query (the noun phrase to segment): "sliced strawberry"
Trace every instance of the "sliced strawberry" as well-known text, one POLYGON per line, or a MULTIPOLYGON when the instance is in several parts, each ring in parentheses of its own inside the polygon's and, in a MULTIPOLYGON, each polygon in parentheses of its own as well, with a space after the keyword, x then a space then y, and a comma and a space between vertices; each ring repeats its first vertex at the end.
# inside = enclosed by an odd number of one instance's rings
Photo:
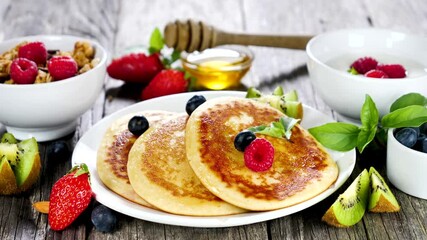
POLYGON ((402 65, 398 64, 380 64, 375 68, 384 72, 388 75, 389 78, 405 78, 406 76, 406 71, 404 67, 402 65))
POLYGON ((92 197, 92 192, 89 180, 89 173, 86 165, 83 164, 72 169, 71 172, 59 179, 53 186, 50 195, 48 219, 49 224, 52 230, 56 230, 57 231, 62 230, 69 226, 90 204, 92 197))
POLYGON ((388 78, 388 75, 384 72, 380 70, 374 69, 372 70, 371 70, 364 74, 365 77, 376 78, 388 78))
POLYGON ((356 61, 351 64, 350 68, 352 68, 358 72, 360 74, 364 74, 369 71, 373 69, 375 69, 378 64, 377 60, 371 57, 363 57, 356 60, 356 61))
POLYGON ((157 74, 152 80, 143 90, 141 94, 141 99, 145 100, 157 97, 173 94, 179 93, 186 92, 188 88, 188 82, 185 78, 183 72, 177 70, 171 69, 161 71, 159 74, 157 74))
POLYGON ((117 59, 114 59, 107 68, 107 71, 110 77, 128 82, 141 83, 147 83, 154 78, 154 76, 160 72, 164 68, 158 54, 154 54, 147 56, 142 53, 132 53, 134 54, 129 54, 117 59))

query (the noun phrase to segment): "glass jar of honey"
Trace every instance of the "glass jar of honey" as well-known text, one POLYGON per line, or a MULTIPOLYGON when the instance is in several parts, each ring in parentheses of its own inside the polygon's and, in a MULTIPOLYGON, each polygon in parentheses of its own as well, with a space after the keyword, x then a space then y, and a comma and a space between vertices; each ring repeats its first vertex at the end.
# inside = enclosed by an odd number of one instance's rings
POLYGON ((195 89, 202 89, 219 90, 226 89, 231 89, 239 87, 241 83, 241 80, 250 68, 253 60, 253 54, 247 47, 230 45, 225 45, 198 52, 189 53, 183 52, 181 55, 182 64, 184 69, 197 79, 195 83, 195 89))

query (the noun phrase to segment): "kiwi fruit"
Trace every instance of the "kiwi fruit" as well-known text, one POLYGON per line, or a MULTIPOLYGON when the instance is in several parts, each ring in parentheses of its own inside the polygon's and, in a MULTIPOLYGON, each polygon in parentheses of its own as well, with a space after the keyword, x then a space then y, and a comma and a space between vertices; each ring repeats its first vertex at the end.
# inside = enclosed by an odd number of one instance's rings
POLYGON ((328 224, 337 227, 349 227, 359 222, 362 218, 365 212, 368 203, 369 193, 369 183, 370 181, 368 172, 365 168, 344 192, 338 196, 336 200, 323 216, 321 220, 328 224))
POLYGON ((38 179, 41 169, 41 163, 38 148, 38 144, 35 138, 31 138, 18 142, 11 133, 5 133, 0 140, 0 161, 1 159, 0 168, 0 187, 1 189, 0 194, 13 194, 28 190, 38 179), (15 184, 10 183, 14 181, 15 184))
POLYGON ((8 161, 6 156, 2 156, 4 157, 0 157, 0 195, 9 195, 18 192, 18 188, 15 177, 14 173, 8 161))
POLYGON ((378 212, 376 213, 385 212, 396 212, 400 210, 400 206, 395 197, 381 175, 377 171, 374 167, 371 167, 369 171, 370 181, 371 192, 369 200, 368 209, 371 212, 378 212))

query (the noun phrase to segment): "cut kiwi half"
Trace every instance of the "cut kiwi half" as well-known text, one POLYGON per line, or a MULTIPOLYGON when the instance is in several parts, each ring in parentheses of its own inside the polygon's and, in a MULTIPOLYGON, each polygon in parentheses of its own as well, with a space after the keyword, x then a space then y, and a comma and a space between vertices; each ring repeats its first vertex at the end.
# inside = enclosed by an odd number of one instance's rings
POLYGON ((9 195, 18 192, 18 188, 15 177, 14 173, 5 155, 4 157, 0 157, 0 195, 9 195))
POLYGON ((337 227, 349 227, 359 222, 362 218, 365 212, 368 203, 369 193, 369 183, 370 181, 368 172, 365 168, 344 192, 345 193, 340 194, 337 199, 327 211, 322 218, 322 222, 323 221, 330 225, 337 227))
POLYGON ((33 138, 27 139, 20 142, 17 142, 13 135, 7 133, 0 139, 0 157, 1 161, 0 170, 0 177, 3 181, 0 185, 2 188, 1 194, 13 194, 28 190, 38 179, 41 169, 41 164, 37 141, 33 138), (14 181, 17 188, 13 188, 14 184, 11 184, 12 180, 14 181))
POLYGON ((369 200, 368 209, 371 212, 375 212, 379 213, 384 212, 396 212, 400 210, 400 206, 397 200, 386 183, 383 178, 374 167, 371 167, 369 171, 371 192, 369 200))

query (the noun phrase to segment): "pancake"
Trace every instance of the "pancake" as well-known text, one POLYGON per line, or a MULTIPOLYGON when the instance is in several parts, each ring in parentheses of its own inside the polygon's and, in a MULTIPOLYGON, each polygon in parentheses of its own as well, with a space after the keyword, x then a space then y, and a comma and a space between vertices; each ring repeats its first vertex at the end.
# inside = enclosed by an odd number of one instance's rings
POLYGON ((271 142, 275 150, 273 164, 271 168, 263 172, 254 172, 245 166, 243 153, 234 148, 234 138, 241 130, 261 125, 268 125, 285 115, 266 104, 243 98, 223 97, 210 100, 199 106, 189 117, 186 128, 186 149, 189 162, 194 171, 203 184, 213 193, 225 201, 245 209, 260 211, 276 209, 290 206, 312 198, 329 188, 336 180, 338 175, 338 167, 325 150, 311 135, 298 124, 292 128, 292 135, 290 140, 259 134, 255 135, 260 138, 264 138, 271 142))
POLYGON ((124 116, 113 122, 104 135, 99 147, 97 154, 97 172, 102 182, 111 190, 123 197, 129 200, 147 207, 153 207, 139 196, 135 192, 130 184, 127 171, 128 154, 137 137, 132 134, 128 129, 128 122, 134 115, 144 115, 149 122, 150 127, 154 126, 165 119, 174 115, 175 113, 163 111, 142 111, 144 112, 134 113, 124 116))
POLYGON ((188 162, 185 150, 185 128, 188 114, 182 114, 177 117, 164 122, 160 125, 149 129, 137 139, 129 154, 128 169, 128 173, 130 181, 133 187, 138 194, 149 203, 162 210, 171 213, 183 215, 198 216, 210 216, 227 215, 244 212, 246 211, 223 201, 214 195, 206 188, 203 185, 194 173, 188 162))

